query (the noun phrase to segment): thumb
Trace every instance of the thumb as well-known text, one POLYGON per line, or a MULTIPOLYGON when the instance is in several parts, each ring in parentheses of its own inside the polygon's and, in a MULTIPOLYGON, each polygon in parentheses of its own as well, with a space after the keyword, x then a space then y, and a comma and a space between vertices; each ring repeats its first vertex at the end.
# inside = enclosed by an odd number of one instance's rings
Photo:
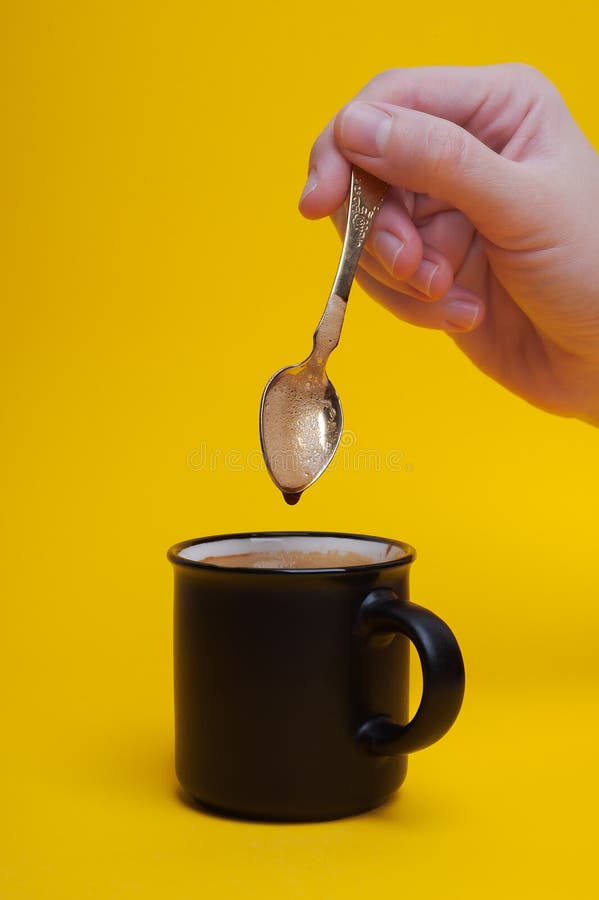
POLYGON ((426 113, 389 104, 354 101, 341 111, 335 120, 335 140, 340 150, 347 159, 394 186, 418 193, 427 194, 451 205, 465 213, 484 236, 499 243, 515 236, 515 231, 532 226, 537 207, 531 197, 533 186, 529 167, 502 157, 455 123, 426 113))

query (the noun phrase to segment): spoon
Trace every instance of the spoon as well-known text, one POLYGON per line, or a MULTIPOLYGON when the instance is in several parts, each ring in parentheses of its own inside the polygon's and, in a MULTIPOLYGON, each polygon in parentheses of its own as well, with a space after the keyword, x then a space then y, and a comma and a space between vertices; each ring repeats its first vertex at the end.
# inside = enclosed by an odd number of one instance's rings
POLYGON ((326 373, 325 366, 331 353, 339 343, 347 302, 363 246, 375 215, 382 203, 387 185, 375 177, 355 167, 351 175, 347 224, 339 265, 327 304, 314 334, 312 352, 302 363, 280 369, 270 378, 263 392, 260 410, 260 431, 262 450, 269 474, 289 505, 297 503, 303 491, 317 480, 332 460, 342 435, 343 415, 340 400, 326 373))

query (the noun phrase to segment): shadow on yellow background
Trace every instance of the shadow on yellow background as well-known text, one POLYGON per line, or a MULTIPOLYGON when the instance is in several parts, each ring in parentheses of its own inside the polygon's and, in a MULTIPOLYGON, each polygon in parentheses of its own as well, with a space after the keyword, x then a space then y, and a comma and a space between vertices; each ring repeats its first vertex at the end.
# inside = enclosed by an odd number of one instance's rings
POLYGON ((588 896, 592 878, 598 793, 596 758, 599 620, 597 432, 581 423, 549 417, 504 391, 475 370, 444 335, 420 332, 392 318, 356 288, 330 374, 343 399, 347 432, 334 468, 293 508, 285 507, 260 464, 257 413, 262 386, 276 368, 304 357, 334 274, 339 246, 330 224, 304 222, 296 211, 311 142, 333 113, 376 72, 388 66, 521 60, 536 65, 555 81, 588 137, 599 147, 596 95, 596 3, 577 0, 552 12, 545 3, 378 5, 323 3, 66 2, 13 4, 0 28, 3 108, 2 327, 3 690, 1 887, 6 898, 340 898, 414 893, 426 898, 588 896), (411 759, 407 782, 390 805, 359 818, 311 826, 250 825, 204 815, 183 804, 177 794, 172 764, 171 577, 164 550, 178 539, 228 531, 290 528, 359 531, 404 539, 419 549, 412 581, 413 600, 431 606, 451 624, 461 642, 467 666, 467 697, 458 723, 441 744, 411 759))

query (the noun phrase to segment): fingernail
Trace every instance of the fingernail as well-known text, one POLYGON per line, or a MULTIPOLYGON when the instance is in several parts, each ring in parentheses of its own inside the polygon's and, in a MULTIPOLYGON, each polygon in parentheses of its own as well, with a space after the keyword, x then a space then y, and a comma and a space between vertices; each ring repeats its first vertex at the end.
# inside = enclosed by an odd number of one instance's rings
POLYGON ((396 262, 405 244, 393 234, 387 231, 377 231, 373 239, 373 249, 376 254, 385 267, 392 273, 394 273, 396 262))
POLYGON ((318 180, 317 173, 315 168, 310 170, 310 171, 299 201, 300 206, 305 199, 309 195, 317 188, 318 184, 318 180))
POLYGON ((416 272, 409 281, 410 285, 428 296, 431 296, 431 285, 436 274, 439 269, 439 265, 429 260, 422 260, 416 272))
POLYGON ((392 123, 392 116, 370 104, 358 101, 349 105, 341 114, 340 133, 341 142, 345 149, 367 156, 378 157, 384 154, 392 123))
POLYGON ((450 327, 466 331, 472 330, 478 320, 480 313, 480 304, 471 301, 463 300, 452 300, 447 303, 445 314, 446 322, 450 327))

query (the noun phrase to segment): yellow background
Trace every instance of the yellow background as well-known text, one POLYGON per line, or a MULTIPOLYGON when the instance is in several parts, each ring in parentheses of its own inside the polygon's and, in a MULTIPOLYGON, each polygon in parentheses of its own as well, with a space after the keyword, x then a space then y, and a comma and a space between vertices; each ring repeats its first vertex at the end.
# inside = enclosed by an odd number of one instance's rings
POLYGON ((0 242, 2 293, 2 689, 0 891, 6 898, 338 898, 397 896, 434 898, 590 896, 596 855, 599 580, 597 525, 599 432, 537 411, 480 375, 444 335, 418 331, 393 319, 356 288, 330 373, 342 397, 351 447, 296 508, 286 508, 257 461, 257 409, 262 386, 274 369, 304 357, 330 285, 340 248, 330 223, 306 223, 296 211, 311 142, 333 113, 371 76, 387 66, 520 60, 538 66, 556 82, 585 132, 598 147, 596 1, 483 3, 307 2, 26 2, 4 4, 0 32, 2 230, 0 242), (171 577, 164 550, 177 540, 224 531, 297 528, 359 530, 408 540, 420 551, 412 579, 413 599, 433 607, 451 624, 463 645, 469 687, 460 720, 442 743, 412 758, 407 782, 393 802, 379 812, 336 823, 294 826, 246 824, 203 816, 177 799, 172 756, 171 577))

